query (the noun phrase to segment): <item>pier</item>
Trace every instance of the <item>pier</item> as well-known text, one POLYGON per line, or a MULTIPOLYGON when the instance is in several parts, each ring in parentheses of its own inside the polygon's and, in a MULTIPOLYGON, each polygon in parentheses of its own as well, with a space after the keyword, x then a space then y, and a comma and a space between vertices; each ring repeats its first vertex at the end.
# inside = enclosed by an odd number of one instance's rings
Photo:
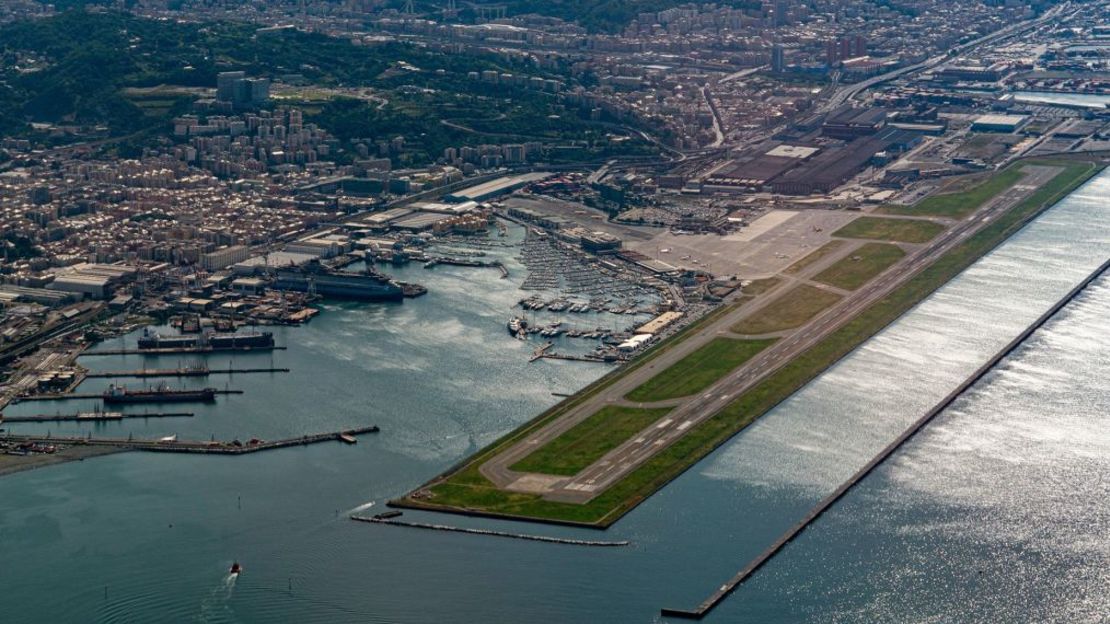
POLYGON ((234 352, 262 352, 276 350, 286 350, 285 346, 272 346, 260 347, 242 346, 240 347, 214 348, 210 347, 186 347, 139 349, 107 349, 81 352, 77 357, 92 356, 135 355, 195 354, 225 353, 234 352))
POLYGON ((139 413, 103 412, 80 412, 72 414, 37 415, 0 417, 0 424, 7 423, 61 422, 67 421, 80 422, 93 422, 118 421, 129 418, 158 418, 181 417, 194 417, 192 412, 161 412, 139 413))
POLYGON ((548 352, 543 352, 530 359, 529 362, 539 359, 550 359, 582 362, 603 363, 618 363, 622 361, 618 359, 609 360, 601 358, 581 355, 571 355, 548 352))
POLYGON ((532 362, 543 357, 546 352, 553 346, 553 342, 550 341, 536 348, 529 360, 529 362, 532 362))
POLYGON ((351 515, 350 519, 358 521, 379 524, 384 524, 414 528, 500 537, 568 545, 602 547, 614 547, 627 546, 630 542, 624 540, 616 541, 583 540, 514 533, 483 529, 467 528, 427 523, 411 522, 381 517, 371 517, 351 515))
POLYGON ((979 368, 943 399, 876 455, 858 471, 814 507, 798 522, 693 610, 662 608, 660 612, 663 617, 700 620, 772 558, 857 484, 871 473, 910 439, 1016 349, 1092 283, 1110 269, 1110 260, 1107 260, 979 368))
MULTIPOLYGON (((75 393, 53 394, 42 394, 17 397, 11 400, 13 404, 22 402, 39 401, 65 400, 70 399, 104 399, 104 392, 98 393, 75 393)), ((212 392, 217 395, 243 394, 244 390, 230 389, 225 389, 221 390, 217 389, 212 392)), ((144 402, 155 403, 160 401, 152 399, 144 402)), ((170 398, 163 402, 171 402, 170 398)))
POLYGON ((79 445, 118 447, 123 449, 156 452, 238 455, 289 447, 313 444, 330 441, 341 441, 344 436, 352 436, 379 432, 377 425, 340 431, 307 435, 299 437, 269 441, 253 439, 245 443, 235 440, 230 442, 214 441, 180 441, 172 438, 157 440, 139 440, 131 438, 105 438, 42 436, 4 434, 0 436, 0 442, 16 443, 79 445))
POLYGON ((273 373, 290 373, 290 368, 244 368, 210 369, 206 367, 185 367, 187 368, 163 369, 144 369, 88 372, 84 376, 88 378, 147 377, 200 377, 221 374, 273 373))

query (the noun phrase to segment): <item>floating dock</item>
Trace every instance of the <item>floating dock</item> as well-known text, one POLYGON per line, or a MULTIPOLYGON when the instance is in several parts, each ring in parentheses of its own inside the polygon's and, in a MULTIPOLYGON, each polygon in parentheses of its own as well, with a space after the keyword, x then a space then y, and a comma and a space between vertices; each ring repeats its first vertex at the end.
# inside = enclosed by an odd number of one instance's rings
POLYGON ((273 373, 290 373, 290 368, 245 368, 211 369, 203 367, 188 368, 164 369, 144 369, 89 372, 85 374, 85 378, 150 377, 200 377, 221 374, 273 373))
POLYGON ((601 547, 613 547, 628 546, 630 542, 624 540, 618 541, 582 540, 577 539, 561 538, 481 529, 467 528, 436 524, 402 521, 380 516, 371 517, 351 515, 350 518, 357 521, 414 528, 500 537, 569 545, 601 547))
POLYGON ((130 438, 104 438, 43 436, 0 434, 0 441, 12 443, 27 443, 50 444, 108 446, 141 451, 231 455, 238 455, 289 447, 341 440, 344 435, 351 436, 380 432, 377 426, 365 427, 270 441, 253 439, 243 444, 237 440, 229 442, 215 441, 180 441, 175 439, 141 440, 130 438))
POLYGON ((693 610, 662 608, 661 616, 700 620, 780 551, 872 471, 906 443, 911 438, 1024 342, 1092 283, 1110 269, 1110 259, 1099 267, 973 373, 948 395, 913 424, 831 494, 812 508, 802 520, 793 526, 739 572, 714 592, 693 610))
POLYGON ((89 422, 116 421, 131 418, 157 418, 180 417, 194 417, 192 412, 163 412, 141 413, 103 412, 80 412, 73 414, 35 415, 0 417, 0 423, 64 422, 62 421, 89 422))

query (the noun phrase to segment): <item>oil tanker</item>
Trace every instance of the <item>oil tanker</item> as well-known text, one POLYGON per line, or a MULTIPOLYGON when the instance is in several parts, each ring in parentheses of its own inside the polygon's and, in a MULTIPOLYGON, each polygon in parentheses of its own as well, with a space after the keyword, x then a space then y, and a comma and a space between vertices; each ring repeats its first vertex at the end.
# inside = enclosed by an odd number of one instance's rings
POLYGON ((215 351, 226 350, 234 350, 250 348, 269 348, 274 346, 273 335, 269 332, 215 333, 206 333, 198 336, 182 335, 163 335, 147 328, 139 339, 138 344, 138 349, 168 349, 195 348, 215 351))
POLYGON ((113 384, 103 394, 102 398, 105 404, 171 402, 210 402, 215 400, 216 388, 186 389, 172 389, 162 385, 152 389, 130 390, 123 386, 117 386, 113 384))

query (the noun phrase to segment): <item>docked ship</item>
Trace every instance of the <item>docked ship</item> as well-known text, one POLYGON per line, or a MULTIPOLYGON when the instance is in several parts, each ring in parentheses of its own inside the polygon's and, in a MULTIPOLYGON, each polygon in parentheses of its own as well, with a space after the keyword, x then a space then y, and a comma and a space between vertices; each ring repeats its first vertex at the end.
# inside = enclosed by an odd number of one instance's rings
POLYGON ((405 295, 405 291, 400 284, 383 275, 367 271, 363 272, 340 271, 328 269, 317 262, 312 262, 304 267, 281 269, 277 271, 271 287, 278 290, 288 290, 319 295, 325 297, 366 301, 401 301, 405 295))
POLYGON ((147 327, 138 341, 138 348, 143 350, 193 348, 217 351, 224 350, 233 350, 251 348, 270 348, 275 345, 272 333, 266 332, 217 333, 209 332, 197 336, 183 335, 163 335, 147 327))
POLYGON ((117 386, 113 384, 102 394, 102 400, 107 404, 137 403, 186 402, 212 402, 215 398, 216 388, 189 389, 172 389, 164 385, 141 390, 130 390, 123 386, 117 386))
POLYGON ((520 337, 522 333, 527 329, 527 321, 523 318, 514 316, 508 321, 507 326, 509 333, 515 337, 520 337))

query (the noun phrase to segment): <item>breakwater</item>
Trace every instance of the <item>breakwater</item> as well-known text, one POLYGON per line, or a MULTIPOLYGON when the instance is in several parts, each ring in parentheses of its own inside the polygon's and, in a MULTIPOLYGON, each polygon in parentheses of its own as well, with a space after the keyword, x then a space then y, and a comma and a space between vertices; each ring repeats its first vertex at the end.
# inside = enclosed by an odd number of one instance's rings
POLYGON ((343 441, 356 435, 379 432, 377 425, 355 429, 307 435, 270 441, 252 439, 245 443, 237 440, 229 442, 217 441, 182 441, 172 437, 156 440, 125 438, 100 438, 63 436, 11 435, 7 434, 0 436, 0 442, 19 444, 23 443, 104 446, 155 452, 164 452, 237 455, 330 441, 343 441))
POLYGON ((378 517, 369 517, 353 515, 349 518, 357 521, 414 528, 500 537, 559 544, 583 546, 604 547, 614 547, 626 546, 630 543, 624 540, 616 541, 584 540, 515 533, 483 529, 467 528, 445 525, 404 521, 378 517))
POLYGON ((62 422, 66 421, 85 422, 119 421, 128 418, 157 418, 180 417, 191 417, 195 415, 191 412, 160 412, 138 413, 104 412, 83 412, 71 414, 48 414, 5 417, 0 417, 0 423, 62 422))

